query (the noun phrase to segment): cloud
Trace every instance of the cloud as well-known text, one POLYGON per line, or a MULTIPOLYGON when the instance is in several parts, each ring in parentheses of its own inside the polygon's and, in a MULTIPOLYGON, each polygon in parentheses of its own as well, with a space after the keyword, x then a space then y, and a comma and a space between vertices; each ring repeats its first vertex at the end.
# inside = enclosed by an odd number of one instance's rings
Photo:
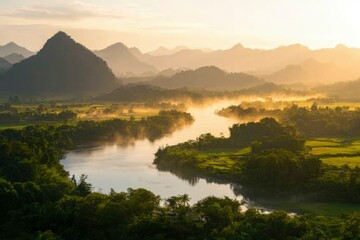
POLYGON ((73 21, 82 20, 92 18, 111 18, 115 19, 122 18, 122 16, 114 11, 103 7, 98 5, 86 3, 79 1, 62 2, 54 1, 53 3, 41 4, 31 4, 20 7, 18 9, 7 11, 0 11, 0 16, 13 18, 31 20, 29 19, 38 20, 52 20, 73 21))

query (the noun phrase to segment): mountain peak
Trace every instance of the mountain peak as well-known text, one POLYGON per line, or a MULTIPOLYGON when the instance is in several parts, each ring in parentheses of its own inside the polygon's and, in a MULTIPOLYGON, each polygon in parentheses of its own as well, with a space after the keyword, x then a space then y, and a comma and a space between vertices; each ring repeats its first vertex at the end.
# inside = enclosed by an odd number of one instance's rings
POLYGON ((68 48, 68 47, 76 44, 76 42, 68 35, 64 32, 60 31, 54 35, 49 39, 47 41, 44 46, 40 51, 41 52, 47 49, 55 49, 53 50, 63 49, 63 50, 68 48))
POLYGON ((30 92, 35 93, 69 93, 96 92, 107 91, 116 86, 116 79, 104 60, 101 59, 88 49, 76 42, 69 36, 63 32, 59 32, 48 40, 40 51, 32 57, 15 65, 3 75, 0 88, 4 91, 8 91, 21 94, 30 92))
POLYGON ((240 43, 239 43, 235 45, 231 48, 234 49, 244 49, 244 46, 240 43))
POLYGON ((342 44, 339 44, 334 48, 339 49, 347 49, 348 47, 346 45, 342 44))
POLYGON ((69 40, 74 41, 71 37, 64 32, 62 31, 60 31, 58 32, 49 39, 48 42, 51 41, 67 41, 69 40))
POLYGON ((6 47, 18 47, 20 46, 16 44, 16 43, 12 41, 3 46, 6 47))
POLYGON ((128 47, 124 44, 122 42, 118 42, 114 44, 109 46, 110 47, 106 47, 109 49, 113 48, 113 49, 117 48, 115 49, 121 49, 119 48, 124 49, 128 49, 128 47))

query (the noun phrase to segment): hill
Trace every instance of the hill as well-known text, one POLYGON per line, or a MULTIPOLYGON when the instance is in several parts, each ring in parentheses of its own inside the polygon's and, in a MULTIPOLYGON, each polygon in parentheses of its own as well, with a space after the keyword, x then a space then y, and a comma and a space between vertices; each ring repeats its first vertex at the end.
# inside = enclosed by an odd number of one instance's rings
POLYGON ((20 46, 13 42, 11 42, 3 46, 0 46, 0 57, 4 57, 10 54, 15 53, 24 56, 25 58, 29 57, 34 54, 34 53, 25 48, 20 46))
POLYGON ((102 50, 96 51, 94 53, 106 61, 111 69, 113 70, 116 75, 120 76, 132 74, 134 75, 138 74, 142 74, 151 72, 153 73, 157 72, 156 68, 150 65, 139 60, 134 54, 141 55, 141 53, 138 49, 134 48, 130 49, 122 43, 117 43, 102 50))
POLYGON ((357 80, 344 82, 335 83, 335 84, 321 86, 314 88, 314 90, 320 92, 325 93, 331 95, 335 95, 342 98, 355 98, 359 99, 360 97, 360 93, 359 95, 360 89, 360 79, 357 80))
POLYGON ((8 55, 3 57, 6 60, 10 63, 13 64, 20 62, 25 59, 25 57, 19 54, 15 53, 12 53, 8 55))
POLYGON ((313 85, 331 83, 342 81, 354 78, 355 75, 350 71, 343 69, 339 68, 336 64, 328 62, 320 62, 314 59, 308 59, 308 60, 298 65, 288 65, 283 69, 279 71, 269 75, 262 77, 265 79, 272 82, 280 84, 302 84, 313 85))
POLYGON ((4 93, 29 94, 37 93, 42 94, 73 94, 108 91, 112 89, 116 86, 115 82, 116 78, 104 61, 89 50, 75 41, 69 36, 63 32, 59 32, 46 42, 42 49, 35 55, 15 65, 1 77, 0 86, 4 93))
POLYGON ((241 73, 228 73, 216 67, 211 66, 209 67, 203 67, 196 70, 190 70, 179 72, 172 76, 168 77, 164 76, 160 76, 148 82, 149 84, 165 88, 190 88, 197 89, 220 90, 230 90, 241 89, 250 87, 258 85, 264 83, 264 80, 255 77, 247 74, 241 73))
POLYGON ((8 62, 8 61, 2 58, 0 58, 0 73, 4 73, 5 72, 9 69, 11 68, 12 64, 8 62))
POLYGON ((100 96, 93 100, 100 101, 110 102, 127 101, 154 101, 182 99, 190 99, 195 100, 201 98, 201 95, 191 92, 185 89, 175 89, 173 90, 165 89, 153 86, 145 85, 133 85, 129 84, 129 85, 122 86, 112 91, 111 93, 100 96))

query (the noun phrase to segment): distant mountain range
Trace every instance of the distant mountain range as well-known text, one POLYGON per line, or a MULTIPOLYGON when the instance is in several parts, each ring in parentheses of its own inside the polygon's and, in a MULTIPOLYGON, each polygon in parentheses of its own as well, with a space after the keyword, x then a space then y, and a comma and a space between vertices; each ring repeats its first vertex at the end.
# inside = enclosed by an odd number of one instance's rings
POLYGON ((164 76, 159 76, 152 80, 147 82, 148 84, 170 89, 179 88, 203 89, 212 90, 233 90, 246 88, 258 85, 264 83, 265 81, 256 77, 247 74, 241 73, 228 73, 214 66, 204 67, 194 70, 181 71, 173 75, 168 77, 164 76))
POLYGON ((184 46, 177 46, 173 48, 172 49, 163 47, 159 47, 159 48, 153 51, 147 53, 153 56, 158 56, 171 55, 176 53, 180 51, 180 50, 189 49, 188 47, 184 46))
POLYGON ((136 48, 131 48, 130 51, 139 61, 153 66, 160 71, 167 69, 196 69, 205 66, 215 66, 229 72, 245 72, 253 75, 262 76, 280 83, 287 84, 292 84, 299 81, 326 83, 337 81, 354 79, 360 76, 360 49, 354 48, 349 48, 343 45, 339 45, 334 48, 312 50, 299 44, 289 45, 267 50, 246 48, 239 43, 233 47, 225 50, 207 51, 199 49, 190 49, 186 47, 177 47, 173 49, 160 48, 155 51, 143 54, 136 48), (331 71, 326 72, 326 68, 331 71))
POLYGON ((94 53, 75 41, 69 36, 63 32, 59 32, 47 41, 44 46, 37 54, 26 59, 15 65, 0 77, 0 89, 7 94, 13 93, 20 94, 74 94, 94 92, 102 92, 111 90, 116 87, 116 78, 108 66, 105 61, 95 55, 94 53))
POLYGON ((34 53, 25 48, 20 46, 13 42, 11 42, 3 46, 0 46, 0 57, 4 57, 14 53, 17 54, 21 55, 25 58, 27 58, 34 54, 34 53))
POLYGON ((147 74, 152 75, 156 74, 157 70, 156 68, 146 63, 145 63, 138 59, 142 54, 137 48, 130 49, 122 43, 116 43, 102 50, 94 51, 94 53, 106 61, 115 74, 119 76, 128 75, 136 75, 147 74))

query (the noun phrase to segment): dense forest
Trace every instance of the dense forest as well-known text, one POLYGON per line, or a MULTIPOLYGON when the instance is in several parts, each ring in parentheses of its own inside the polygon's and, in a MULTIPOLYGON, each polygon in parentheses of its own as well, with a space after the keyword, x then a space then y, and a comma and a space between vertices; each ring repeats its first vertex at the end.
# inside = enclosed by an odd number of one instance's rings
POLYGON ((339 106, 334 108, 324 107, 320 107, 315 103, 309 108, 296 105, 287 106, 283 108, 271 107, 270 108, 264 105, 248 105, 244 104, 237 106, 231 106, 219 111, 220 115, 228 117, 246 118, 251 117, 274 117, 284 124, 293 126, 302 134, 307 137, 316 136, 316 137, 323 136, 327 136, 331 137, 338 136, 358 136, 360 133, 360 113, 359 109, 349 109, 349 107, 341 107, 339 106))
MULTIPOLYGON (((112 191, 108 194, 92 192, 92 185, 86 182, 86 176, 81 176, 79 180, 74 177, 70 178, 59 163, 60 157, 72 140, 76 143, 92 139, 105 129, 113 129, 114 121, 105 123, 83 123, 73 127, 66 126, 54 127, 28 127, 23 130, 8 130, 0 132, 0 175, 0 206, 2 214, 0 218, 0 237, 4 239, 270 239, 355 239, 359 237, 360 214, 355 213, 340 219, 306 216, 291 216, 284 212, 274 212, 267 215, 261 214, 255 210, 240 211, 240 202, 227 198, 209 197, 190 207, 188 195, 175 196, 167 199, 161 204, 161 198, 144 189, 130 189, 126 192, 119 193, 112 191)), ((139 123, 122 121, 123 128, 135 130, 142 125, 151 128, 161 120, 182 116, 190 120, 189 116, 173 113, 163 113, 148 122, 139 123)))

